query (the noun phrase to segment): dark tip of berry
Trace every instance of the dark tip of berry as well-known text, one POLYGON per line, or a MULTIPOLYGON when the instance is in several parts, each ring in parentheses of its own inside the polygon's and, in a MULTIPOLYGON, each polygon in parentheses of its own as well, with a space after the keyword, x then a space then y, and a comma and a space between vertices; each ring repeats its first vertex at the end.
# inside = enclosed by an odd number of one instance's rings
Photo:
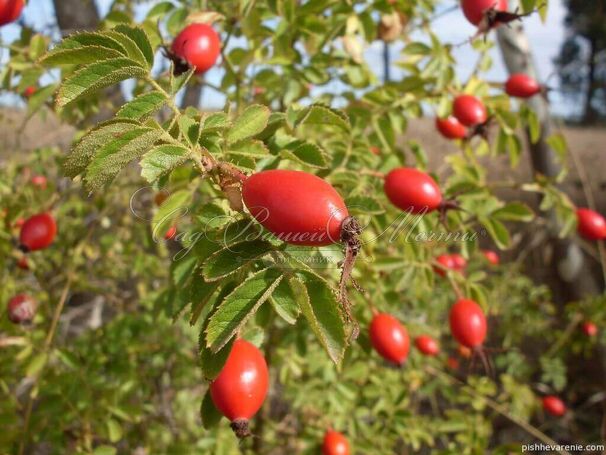
POLYGON ((236 419, 231 422, 230 426, 238 438, 241 439, 245 438, 251 435, 248 419, 236 419))

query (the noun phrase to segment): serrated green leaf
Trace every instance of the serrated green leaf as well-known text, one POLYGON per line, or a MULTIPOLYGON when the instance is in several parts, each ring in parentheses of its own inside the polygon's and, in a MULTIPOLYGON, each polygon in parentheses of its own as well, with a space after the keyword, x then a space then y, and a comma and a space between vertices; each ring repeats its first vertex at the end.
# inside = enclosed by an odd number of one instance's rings
POLYGON ((203 375, 206 380, 211 381, 217 377, 221 371, 231 351, 235 338, 233 338, 222 348, 214 354, 208 346, 206 338, 206 331, 210 317, 206 319, 206 320, 201 330, 199 338, 199 347, 201 366, 203 375))
POLYGON ((137 128, 141 125, 136 121, 112 119, 106 122, 101 123, 84 135, 79 142, 75 145, 63 164, 64 173, 69 177, 73 178, 84 172, 95 153, 103 146, 124 134, 137 128))
POLYGON ((219 410, 215 406, 213 401, 209 390, 208 389, 202 401, 200 410, 200 414, 202 425, 206 430, 211 429, 217 425, 223 417, 219 410))
POLYGON ((119 51, 123 56, 127 56, 127 52, 123 45, 118 41, 102 32, 80 32, 69 35, 56 46, 52 50, 51 52, 68 49, 72 49, 84 47, 98 46, 119 51))
POLYGON ((144 93, 135 98, 122 106, 116 114, 116 117, 140 120, 145 118, 151 115, 160 109, 163 104, 167 101, 165 95, 157 91, 151 91, 153 92, 144 93))
POLYGON ((346 199, 346 205, 348 209, 351 214, 359 214, 363 215, 368 214, 379 214, 384 213, 384 209, 379 202, 375 199, 370 197, 364 196, 351 196, 346 199))
POLYGON ((202 130, 203 134, 206 133, 221 131, 230 127, 231 123, 227 115, 227 114, 221 112, 215 113, 209 115, 202 120, 202 130))
POLYGON ((494 242, 500 249, 507 249, 509 246, 511 241, 509 233, 506 227, 499 221, 493 218, 482 218, 478 219, 484 226, 494 242))
POLYGON ((315 168, 325 168, 329 165, 324 152, 320 147, 313 143, 301 141, 296 147, 283 149, 280 153, 282 156, 293 161, 315 168))
POLYGON ((142 157, 140 164, 142 169, 141 174, 144 179, 151 183, 155 182, 158 178, 186 162, 190 156, 190 150, 182 146, 170 144, 165 144, 154 147, 142 157))
POLYGON ((131 161, 143 155, 161 136, 164 132, 161 130, 141 127, 127 132, 105 145, 96 153, 91 162, 87 167, 84 179, 87 187, 90 191, 94 191, 113 180, 118 173, 131 161))
POLYGON ((347 341, 342 315, 338 303, 332 290, 325 280, 310 272, 301 271, 296 274, 300 280, 292 280, 291 285, 295 290, 301 310, 320 342, 327 352, 332 361, 336 364, 340 363, 343 357, 347 341))
POLYGON ((233 125, 227 134, 227 141, 232 144, 256 135, 262 132, 267 125, 271 111, 266 106, 260 105, 251 105, 245 109, 243 113, 234 121, 233 125))
POLYGON ((228 151, 228 154, 233 154, 240 155, 252 158, 262 158, 267 157, 269 153, 268 149, 262 141, 258 140, 250 139, 246 139, 248 140, 241 141, 236 144, 232 145, 228 151))
POLYGON ((209 319, 209 323, 206 332, 207 346, 215 353, 224 346, 270 296, 283 278, 282 270, 270 268, 260 271, 247 278, 244 282, 234 289, 221 303, 214 314, 209 319))
POLYGON ((349 118, 342 112, 324 105, 316 104, 301 111, 298 116, 296 126, 305 125, 334 126, 345 131, 349 131, 350 127, 349 118))
POLYGON ((165 233, 167 229, 171 226, 176 219, 183 216, 189 212, 189 208, 192 198, 192 190, 188 189, 184 189, 175 192, 169 195, 169 196, 158 209, 152 220, 152 228, 154 229, 154 233, 165 233))
POLYGON ((143 77, 148 72, 135 61, 127 58, 117 58, 94 63, 84 67, 67 77, 62 84, 59 90, 57 98, 57 106, 63 107, 101 89, 130 78, 143 77))
POLYGON ((88 64, 108 59, 121 57, 124 55, 119 51, 114 49, 98 46, 87 46, 85 47, 79 47, 68 49, 54 49, 45 55, 40 59, 39 63, 50 66, 59 65, 69 65, 88 64))
POLYGON ((149 68, 153 67, 154 61, 154 52, 148 36, 142 28, 125 25, 122 24, 117 26, 114 30, 127 36, 134 42, 144 57, 144 60, 149 68))
POLYGON ((170 91, 171 95, 174 95, 182 89, 192 77, 194 73, 193 68, 186 72, 177 76, 174 76, 174 73, 171 67, 170 78, 170 91))
MULTIPOLYGON (((105 32, 105 35, 111 37, 120 43, 125 48, 126 52, 126 56, 136 62, 143 67, 149 70, 151 68, 147 61, 147 60, 141 49, 139 48, 137 43, 131 39, 131 37, 124 33, 117 31, 117 28, 105 32)), ((126 25, 122 24, 123 27, 127 27, 126 25)))
POLYGON ((263 256, 274 248, 270 243, 263 240, 255 240, 241 242, 233 245, 227 246, 211 255, 205 262, 203 266, 203 275, 207 281, 214 281, 225 277, 233 273, 253 260, 263 256))
POLYGON ((297 300, 298 298, 296 293, 300 290, 297 283, 292 284, 292 281, 296 281, 293 277, 288 280, 282 280, 278 286, 275 289, 270 299, 270 302, 275 312, 285 321, 289 324, 295 324, 298 316, 300 312, 300 308, 297 300))

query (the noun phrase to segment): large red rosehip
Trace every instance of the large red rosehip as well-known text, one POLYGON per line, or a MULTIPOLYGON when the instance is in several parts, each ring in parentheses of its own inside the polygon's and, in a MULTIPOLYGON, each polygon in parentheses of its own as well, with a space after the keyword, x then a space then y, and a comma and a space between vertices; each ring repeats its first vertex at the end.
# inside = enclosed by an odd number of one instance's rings
POLYGON ((449 116, 445 118, 436 118, 435 123, 438 130, 445 138, 450 139, 464 139, 467 135, 468 132, 466 127, 458 121, 460 120, 453 116, 449 116))
POLYGON ((436 356, 439 352, 439 345, 437 341, 431 337, 427 335, 421 335, 415 338, 415 345, 420 352, 425 355, 430 356, 436 356))
POLYGON ((212 400, 219 411, 232 422, 232 427, 239 437, 249 436, 248 420, 256 414, 262 405, 268 392, 269 376, 267 365, 262 353, 252 344, 239 338, 234 343, 232 349, 224 366, 220 373, 210 385, 210 392, 212 400))
POLYGON ((463 12, 468 21, 474 25, 478 26, 484 17, 487 11, 491 10, 500 11, 507 11, 508 4, 506 0, 462 0, 461 4, 463 12))
POLYGON ((541 87, 535 79, 523 73, 517 73, 510 76, 505 85, 505 90, 507 94, 513 97, 524 98, 529 98, 541 92, 541 87))
POLYGON ((601 240, 606 238, 606 221, 602 215, 588 208, 578 208, 576 212, 577 218, 577 230, 580 235, 589 240, 601 240))
POLYGON ((566 412, 566 407, 564 403, 561 399, 553 395, 549 395, 542 398, 543 408, 546 412, 554 416, 559 417, 563 416, 566 412))
POLYGON ((586 336, 592 337, 596 336, 598 332, 598 328, 596 324, 590 321, 585 321, 582 325, 582 329, 586 336))
POLYGON ((490 250, 482 250, 482 254, 483 254, 487 261, 493 265, 499 265, 500 261, 499 255, 494 251, 490 250))
POLYGON ((397 207, 404 211, 416 214, 427 213, 437 209, 442 201, 442 195, 440 189, 437 184, 431 176, 417 169, 404 167, 394 169, 387 174, 384 183, 384 190, 389 200, 397 207))
POLYGON ((453 104, 453 114, 463 125, 471 127, 485 123, 487 120, 487 111, 482 101, 478 98, 472 95, 464 94, 456 97, 453 104))
POLYGON ((11 322, 18 324, 31 322, 34 317, 37 305, 35 300, 29 296, 24 294, 20 294, 13 297, 8 304, 8 317, 11 322))
POLYGON ((469 348, 475 348, 480 346, 484 342, 487 331, 487 325, 485 315, 481 308, 475 301, 468 299, 460 299, 451 307, 449 318, 451 332, 455 339, 462 345, 469 348))
POLYGON ((195 68, 195 73, 200 74, 209 70, 216 62, 221 50, 220 38, 214 29, 208 24, 196 23, 187 26, 179 33, 173 42, 171 49, 174 54, 187 62, 190 67, 195 68))
POLYGON ((24 7, 24 0, 0 0, 0 26, 13 22, 18 19, 24 7))
POLYGON ((348 441, 344 435, 339 432, 332 430, 328 430, 324 436, 322 448, 322 455, 349 455, 350 453, 349 445, 348 441))
POLYGON ((397 319, 390 315, 385 313, 379 313, 374 316, 371 322, 370 329, 370 336, 371 342, 375 350, 385 359, 395 364, 400 365, 404 363, 408 356, 410 344, 409 337, 406 329, 397 319))
POLYGON ((301 245, 316 246, 328 245, 340 241, 342 223, 350 215, 342 198, 332 186, 322 179, 312 174, 300 171, 284 170, 269 170, 253 174, 244 181, 242 188, 243 201, 253 217, 267 229, 282 240, 288 243, 301 245))
POLYGON ((21 228, 20 235, 20 247, 25 251, 32 251, 44 249, 51 245, 55 237, 57 230, 56 222, 50 213, 42 213, 40 214, 34 215, 26 220, 21 228))

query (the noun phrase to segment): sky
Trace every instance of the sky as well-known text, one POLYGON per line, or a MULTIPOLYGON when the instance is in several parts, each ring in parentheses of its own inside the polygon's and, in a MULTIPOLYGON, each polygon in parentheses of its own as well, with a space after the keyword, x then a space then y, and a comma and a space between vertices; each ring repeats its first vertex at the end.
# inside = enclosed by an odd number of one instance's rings
MULTIPOLYGON (((537 14, 524 19, 524 26, 533 50, 540 78, 546 78, 554 72, 553 60, 557 55, 565 35, 565 30, 563 24, 566 11, 561 0, 550 0, 547 20, 543 24, 537 14)), ((464 17, 459 9, 434 20, 432 28, 442 41, 450 43, 461 43, 474 34, 475 29, 464 17)), ((32 25, 37 29, 47 29, 54 24, 54 11, 51 0, 30 0, 24 11, 23 18, 28 25, 32 25)), ((468 44, 455 48, 454 55, 457 60, 457 72, 461 80, 465 80, 476 61, 477 55, 468 44)), ((382 71, 382 43, 377 41, 371 44, 365 51, 365 57, 371 68, 377 68, 380 76, 382 71)), ((505 80, 507 76, 498 48, 492 50, 493 68, 485 75, 486 79, 493 81, 505 80)), ((218 93, 208 90, 203 93, 202 105, 209 108, 222 108, 225 99, 218 93)), ((571 114, 570 108, 559 96, 557 92, 551 92, 550 97, 553 113, 557 115, 571 114)), ((14 24, 1 27, 0 36, 3 43, 12 41, 19 34, 19 26, 14 24)), ((206 74, 209 82, 216 84, 221 77, 222 70, 217 68, 206 74)), ((101 14, 106 14, 113 0, 96 0, 101 14)), ((0 102, 5 103, 19 102, 15 96, 1 94, 0 102)), ((390 51, 393 61, 397 61, 401 47, 393 44, 390 51)), ((448 8, 454 4, 454 0, 444 0, 443 9, 448 8)), ((152 2, 139 8, 139 14, 143 15, 152 2)), ((7 55, 3 50, 0 62, 6 61, 7 55)), ((392 77, 398 78, 398 70, 394 68, 392 77)), ((338 87, 328 85, 327 90, 338 90, 338 87)))

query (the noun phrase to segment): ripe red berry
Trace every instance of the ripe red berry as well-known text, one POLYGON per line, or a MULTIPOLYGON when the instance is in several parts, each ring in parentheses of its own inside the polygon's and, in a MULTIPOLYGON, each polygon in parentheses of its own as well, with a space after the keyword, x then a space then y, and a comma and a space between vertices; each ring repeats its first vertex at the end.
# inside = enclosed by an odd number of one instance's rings
POLYGON ((17 267, 22 270, 26 270, 25 271, 29 270, 29 264, 27 259, 26 256, 22 256, 18 261, 17 263, 17 267))
POLYGON ((507 11, 507 0, 462 0, 461 4, 463 12, 468 21, 474 25, 479 25, 488 10, 503 11, 507 11))
POLYGON ((600 240, 606 238, 606 221, 603 216, 596 212, 587 208, 578 208, 576 212, 577 218, 577 230, 579 234, 589 240, 600 240))
POLYGON ((46 189, 47 185, 47 180, 45 176, 43 175, 34 175, 31 179, 31 184, 42 189, 46 189))
POLYGON ((442 195, 440 189, 437 184, 431 176, 417 169, 404 167, 394 169, 386 175, 384 185, 384 190, 389 200, 397 207, 404 211, 416 214, 428 213, 438 208, 442 200, 442 195))
POLYGON ((457 271, 462 272, 466 269, 467 265, 467 262, 465 258, 461 255, 457 253, 454 253, 450 255, 452 263, 452 266, 453 270, 457 271))
POLYGON ((415 345, 420 352, 425 355, 430 356, 436 356, 439 352, 439 345, 437 341, 431 337, 427 335, 422 335, 415 338, 415 345))
POLYGON ((322 448, 322 455, 350 455, 349 445, 348 441, 344 435, 339 432, 332 430, 328 430, 324 436, 322 448))
POLYGON ((377 146, 370 146, 369 149, 370 152, 375 155, 380 155, 380 148, 377 146))
POLYGON ((590 321, 585 321, 582 325, 582 329, 586 336, 593 337, 597 335, 598 331, 597 325, 594 323, 590 321))
POLYGON ((493 265, 499 265, 500 261, 499 255, 495 252, 491 250, 482 250, 482 254, 483 254, 487 261, 493 265))
POLYGON ((454 261, 451 254, 442 254, 436 258, 436 262, 443 267, 434 266, 434 272, 441 276, 445 277, 448 270, 454 269, 454 261))
POLYGON ((549 395, 542 398, 543 408, 546 412, 554 416, 559 417, 563 416, 566 412, 566 407, 564 403, 561 399, 553 395, 549 395))
POLYGON ((312 174, 300 171, 284 170, 269 170, 253 174, 244 181, 242 188, 243 201, 254 218, 268 230, 287 243, 312 246, 328 245, 340 241, 343 222, 348 218, 349 214, 342 198, 332 186, 322 179, 312 174))
POLYGON ((370 336, 371 342, 375 350, 385 359, 395 364, 400 365, 404 363, 408 356, 410 344, 409 337, 406 329, 397 319, 390 315, 385 313, 379 313, 374 316, 371 322, 370 329, 370 336))
POLYGON ((453 104, 453 114, 463 125, 471 127, 485 123, 487 120, 487 111, 482 101, 478 98, 472 95, 464 94, 456 97, 453 104))
POLYGON ((14 225, 15 228, 20 228, 24 225, 25 221, 26 220, 20 217, 15 220, 14 225))
POLYGON ((13 297, 8 304, 8 317, 11 322, 18 324, 31 322, 34 317, 37 305, 34 299, 27 295, 23 294, 20 294, 13 297))
POLYGON ((487 325, 485 315, 481 308, 475 301, 468 299, 460 299, 451 307, 449 318, 451 332, 455 339, 462 345, 469 348, 477 348, 484 342, 487 331, 487 325))
POLYGON ((34 86, 27 86, 23 92, 23 96, 26 98, 30 98, 32 96, 36 93, 36 87, 34 86))
POLYGON ((18 19, 24 7, 24 0, 0 0, 0 26, 13 22, 18 19))
POLYGON ((220 38, 214 29, 209 24, 196 23, 187 26, 180 32, 173 42, 171 49, 176 56, 186 61, 189 66, 195 69, 195 74, 200 74, 206 72, 215 64, 220 53, 221 47, 220 38))
POLYGON ((267 394, 269 382, 269 375, 266 362, 261 352, 253 344, 241 339, 234 341, 232 349, 224 366, 217 378, 210 385, 211 398, 218 410, 232 422, 232 428, 238 437, 244 437, 249 435, 248 420, 254 416, 262 405, 267 394))
POLYGON ((42 213, 40 214, 34 215, 26 220, 21 228, 20 235, 20 246, 23 251, 32 251, 44 249, 51 245, 55 237, 57 231, 57 227, 54 218, 48 213, 42 213))
POLYGON ((435 123, 438 130, 445 138, 450 139, 464 139, 467 135, 467 128, 459 122, 457 118, 453 116, 451 116, 444 118, 436 118, 435 123))
POLYGON ((472 356, 472 352, 471 349, 465 346, 461 345, 459 345, 457 349, 458 355, 464 358, 469 358, 472 356))
POLYGON ((529 98, 541 92, 541 87, 535 79, 523 73, 518 73, 510 76, 505 85, 505 90, 507 94, 513 97, 525 98, 529 98))
POLYGON ((177 231, 177 227, 175 226, 171 226, 167 231, 165 234, 164 238, 165 240, 169 240, 171 239, 176 235, 177 231))
POLYGON ((459 360, 456 358, 451 356, 447 359, 446 363, 447 367, 452 370, 457 370, 459 367, 459 360))

